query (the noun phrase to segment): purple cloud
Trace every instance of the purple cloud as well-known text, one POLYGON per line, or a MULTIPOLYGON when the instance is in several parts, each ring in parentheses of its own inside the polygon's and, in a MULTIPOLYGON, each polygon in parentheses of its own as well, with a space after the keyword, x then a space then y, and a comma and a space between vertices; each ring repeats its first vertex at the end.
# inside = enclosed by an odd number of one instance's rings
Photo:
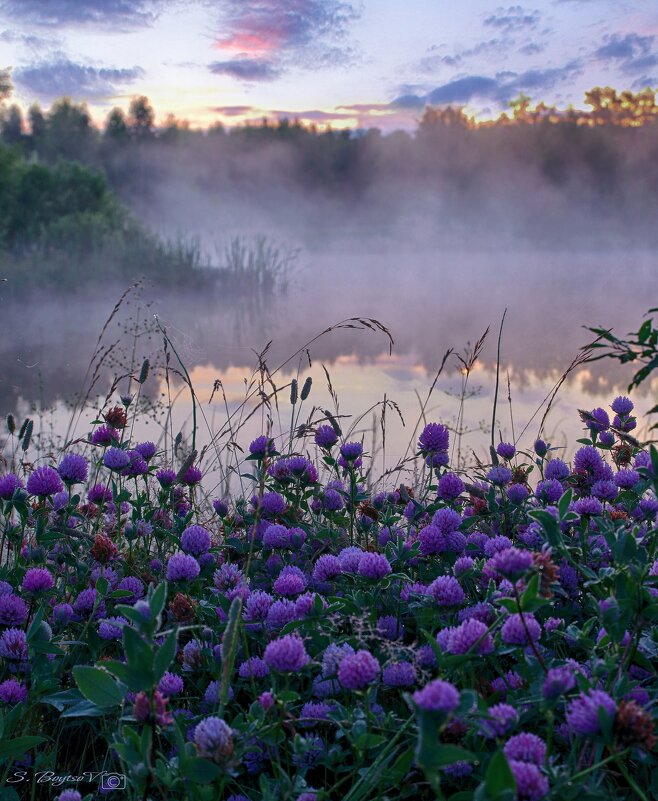
POLYGON ((44 101, 50 101, 63 95, 78 99, 100 99, 117 94, 117 85, 131 83, 144 75, 143 70, 139 67, 119 69, 115 68, 100 68, 76 63, 62 57, 55 61, 44 62, 15 70, 13 77, 16 85, 44 101))
POLYGON ((242 57, 223 61, 217 61, 210 64, 209 68, 212 73, 221 75, 225 75, 247 81, 268 81, 276 79, 280 74, 280 70, 269 61, 253 58, 242 57))

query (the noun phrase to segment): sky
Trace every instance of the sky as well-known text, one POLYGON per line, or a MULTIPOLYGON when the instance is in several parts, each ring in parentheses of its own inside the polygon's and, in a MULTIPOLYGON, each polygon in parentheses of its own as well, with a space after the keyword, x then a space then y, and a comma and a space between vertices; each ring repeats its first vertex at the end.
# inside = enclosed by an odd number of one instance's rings
POLYGON ((393 129, 414 127, 426 105, 459 105, 482 118, 496 115, 521 93, 560 106, 584 107, 584 92, 596 85, 635 90, 658 85, 658 3, 653 0, 555 0, 511 5, 480 0, 159 0, 0 0, 0 68, 10 67, 14 89, 13 101, 26 107, 35 100, 46 107, 63 95, 88 104, 94 119, 100 123, 114 105, 126 109, 133 95, 148 95, 161 121, 170 112, 197 127, 219 122, 230 125, 263 119, 297 118, 320 126, 393 129))

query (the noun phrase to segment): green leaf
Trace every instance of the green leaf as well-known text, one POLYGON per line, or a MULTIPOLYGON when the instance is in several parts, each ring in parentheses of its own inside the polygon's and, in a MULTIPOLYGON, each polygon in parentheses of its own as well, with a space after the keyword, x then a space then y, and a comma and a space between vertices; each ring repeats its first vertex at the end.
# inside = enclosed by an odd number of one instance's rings
POLYGON ((133 670, 141 672, 150 679, 153 685, 153 653, 151 648, 137 631, 133 628, 129 626, 124 626, 123 631, 123 642, 128 665, 133 670))
POLYGON ((100 668, 88 666, 75 666, 73 672, 76 682, 82 694, 93 703, 101 707, 110 707, 119 706, 123 700, 123 693, 117 684, 108 672, 100 668))
POLYGON ((388 739, 382 735, 375 734, 366 732, 358 737, 354 743, 354 745, 358 750, 363 750, 380 746, 388 739))
POLYGON ((154 590, 150 600, 150 606, 151 612, 154 618, 158 617, 163 611, 167 596, 167 582, 162 582, 154 590))
POLYGON ((208 760, 198 757, 192 757, 184 760, 181 765, 180 770, 181 775, 197 783, 206 784, 210 783, 219 775, 220 771, 219 766, 208 760))
POLYGON ((70 689, 64 691, 58 692, 47 696, 43 696, 40 701, 51 705, 56 709, 61 712, 68 706, 78 702, 82 700, 82 696, 78 689, 70 689))
POLYGON ((512 772, 508 762, 502 750, 498 750, 494 755, 490 761, 485 776, 485 785, 488 796, 494 801, 499 798, 506 792, 516 793, 516 783, 512 772))
POLYGON ((450 765, 460 761, 473 762, 477 759, 476 755, 472 752, 455 745, 439 743, 433 763, 435 767, 440 767, 450 765))
POLYGON ((157 651, 153 661, 154 669, 154 681, 157 682, 161 679, 175 657, 177 645, 177 629, 173 629, 161 647, 157 651))
POLYGON ((108 707, 101 707, 88 700, 83 700, 67 709, 60 714, 60 718, 78 718, 99 717, 110 714, 112 708, 108 707))
POLYGON ((37 736, 24 736, 0 743, 0 759, 12 759, 23 754, 28 750, 46 741, 47 737, 37 736))
POLYGON ((559 500, 558 505, 560 519, 564 518, 564 517, 569 510, 569 507, 572 500, 573 494, 573 489, 567 489, 567 491, 563 494, 559 500))
POLYGON ((108 660, 103 662, 103 667, 115 676, 120 681, 127 685, 132 692, 147 691, 152 689, 154 684, 151 677, 140 671, 135 670, 126 664, 117 660, 108 660))

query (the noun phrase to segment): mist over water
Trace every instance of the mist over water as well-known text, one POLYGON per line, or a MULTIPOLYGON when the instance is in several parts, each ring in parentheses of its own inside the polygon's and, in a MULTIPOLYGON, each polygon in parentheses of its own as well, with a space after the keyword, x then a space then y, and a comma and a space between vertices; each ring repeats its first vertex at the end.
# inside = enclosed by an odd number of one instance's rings
MULTIPOLYGON (((26 297, 10 285, 0 299, 5 327, 13 333, 0 344, 4 368, 0 381, 0 401, 4 411, 48 415, 51 436, 68 431, 67 404, 79 396, 101 406, 115 376, 126 376, 149 357, 154 368, 143 395, 152 404, 151 422, 162 427, 169 395, 163 383, 162 326, 166 329, 213 426, 239 405, 259 354, 267 347, 266 362, 280 388, 294 376, 314 378, 310 406, 335 409, 322 366, 329 371, 342 413, 352 421, 372 406, 379 415, 383 396, 396 403, 407 424, 403 427, 394 409, 387 409, 387 448, 397 456, 405 451, 424 397, 448 348, 462 354, 490 329, 468 386, 464 417, 475 448, 487 443, 493 403, 498 327, 506 312, 500 362, 502 379, 496 426, 506 438, 532 443, 542 418, 542 404, 592 334, 582 326, 612 327, 622 335, 637 328, 646 309, 657 304, 658 240, 654 214, 658 184, 653 117, 640 127, 601 123, 596 115, 576 122, 566 114, 555 123, 523 115, 508 125, 476 126, 450 109, 426 112, 414 134, 315 132, 293 124, 200 132, 173 128, 165 135, 154 130, 120 137, 88 128, 73 152, 71 135, 54 139, 57 125, 26 138, 25 146, 48 162, 71 154, 105 175, 109 186, 146 227, 174 245, 193 241, 191 260, 171 262, 169 274, 150 262, 149 283, 127 297, 104 334, 94 364, 89 368, 99 334, 124 287, 102 279, 102 274, 140 279, 133 266, 140 263, 128 240, 116 255, 103 239, 105 261, 86 286, 57 296, 34 291, 26 297), (181 264, 228 271, 227 249, 237 236, 250 243, 263 235, 286 259, 297 252, 283 287, 238 293, 194 281, 181 264), (395 340, 391 356, 386 334, 348 319, 373 318, 395 340)), ((560 391, 545 428, 572 445, 582 431, 575 409, 605 405, 629 383, 632 371, 608 360, 576 369, 560 391)), ((462 378, 452 356, 424 413, 436 420, 457 421, 462 378)), ((168 434, 190 429, 190 395, 173 374, 176 403, 168 434)), ((67 435, 85 436, 94 414, 90 407, 67 435)), ((287 411, 273 410, 281 434, 286 432, 287 411)), ((373 428, 370 412, 358 423, 356 435, 373 428)), ((72 112, 65 104, 50 113, 59 120, 72 112)), ((250 427, 258 434, 265 417, 256 414, 250 427)), ((114 394, 128 391, 129 379, 122 377, 114 394)))
MULTIPOLYGON (((131 361, 137 371, 143 358, 162 365, 162 335, 155 329, 154 314, 167 331, 192 379, 206 414, 220 426, 227 416, 220 392, 208 406, 216 379, 222 380, 231 410, 244 398, 244 380, 256 366, 256 355, 271 341, 266 360, 270 369, 276 368, 321 331, 350 317, 375 318, 388 328, 395 343, 389 356, 387 336, 377 331, 347 329, 334 330, 315 341, 306 352, 292 359, 275 379, 279 387, 296 375, 314 377, 314 388, 307 403, 333 409, 322 365, 326 366, 339 397, 341 413, 352 415, 347 424, 386 396, 397 403, 408 425, 404 428, 395 412, 387 410, 387 448, 393 460, 403 453, 419 414, 419 395, 423 399, 448 347, 460 352, 491 328, 469 388, 475 394, 467 400, 465 415, 468 426, 477 430, 491 419, 498 325, 507 308, 501 355, 502 382, 497 425, 508 439, 513 437, 507 401, 507 374, 510 380, 517 437, 582 346, 593 339, 582 325, 603 325, 624 333, 637 324, 648 305, 646 294, 633 288, 651 286, 658 258, 648 250, 608 254, 556 251, 411 251, 401 242, 397 248, 367 253, 334 246, 323 252, 301 251, 287 292, 235 301, 216 293, 173 292, 153 286, 144 287, 139 298, 129 298, 103 337, 111 347, 91 396, 106 394, 113 377, 125 373, 131 361)), ((121 289, 108 287, 68 297, 65 308, 36 298, 29 302, 31 325, 25 325, 25 306, 13 302, 2 305, 5 325, 16 334, 2 344, 3 373, 0 392, 4 412, 56 409, 43 424, 51 434, 63 434, 70 416, 65 405, 91 383, 85 374, 97 337, 121 289)), ((545 428, 571 447, 582 430, 574 409, 607 404, 630 379, 631 371, 606 360, 577 371, 561 391, 545 428)), ((429 405, 429 418, 456 421, 461 378, 452 360, 439 382, 429 405)), ((179 395, 174 415, 174 428, 189 431, 190 396, 174 378, 179 395)), ((164 386, 156 371, 144 391, 155 402, 163 399, 164 386)), ((529 424, 524 443, 528 447, 537 434, 541 413, 529 424)), ((367 415, 356 430, 371 439, 372 415, 367 415)), ((489 437, 474 431, 469 440, 481 451, 489 437)), ((83 437, 94 414, 83 415, 76 434, 83 437)), ((246 432, 258 433, 263 417, 257 415, 246 432)), ((154 439, 161 435, 152 428, 142 433, 154 439)), ((280 412, 285 430, 288 411, 280 412)), ((117 391, 128 388, 124 379, 117 391)))

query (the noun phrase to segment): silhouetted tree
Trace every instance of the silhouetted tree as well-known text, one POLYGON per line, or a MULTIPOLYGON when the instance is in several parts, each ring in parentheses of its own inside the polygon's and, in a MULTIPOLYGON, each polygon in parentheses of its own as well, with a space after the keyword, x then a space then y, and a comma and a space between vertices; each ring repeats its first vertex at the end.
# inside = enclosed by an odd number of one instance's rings
POLYGON ((154 131, 155 117, 154 110, 146 96, 139 96, 132 99, 129 107, 128 124, 129 129, 132 136, 139 140, 145 140, 153 137, 154 131))
POLYGON ((107 138, 117 144, 125 143, 129 136, 128 126, 124 112, 119 108, 116 107, 111 110, 106 119, 104 133, 107 138))
POLYGON ((13 88, 11 81, 9 69, 0 69, 0 104, 11 95, 13 88))
POLYGON ((0 112, 0 137, 5 144, 10 145, 14 145, 23 142, 24 138, 23 116, 20 107, 14 104, 7 109, 0 112))

